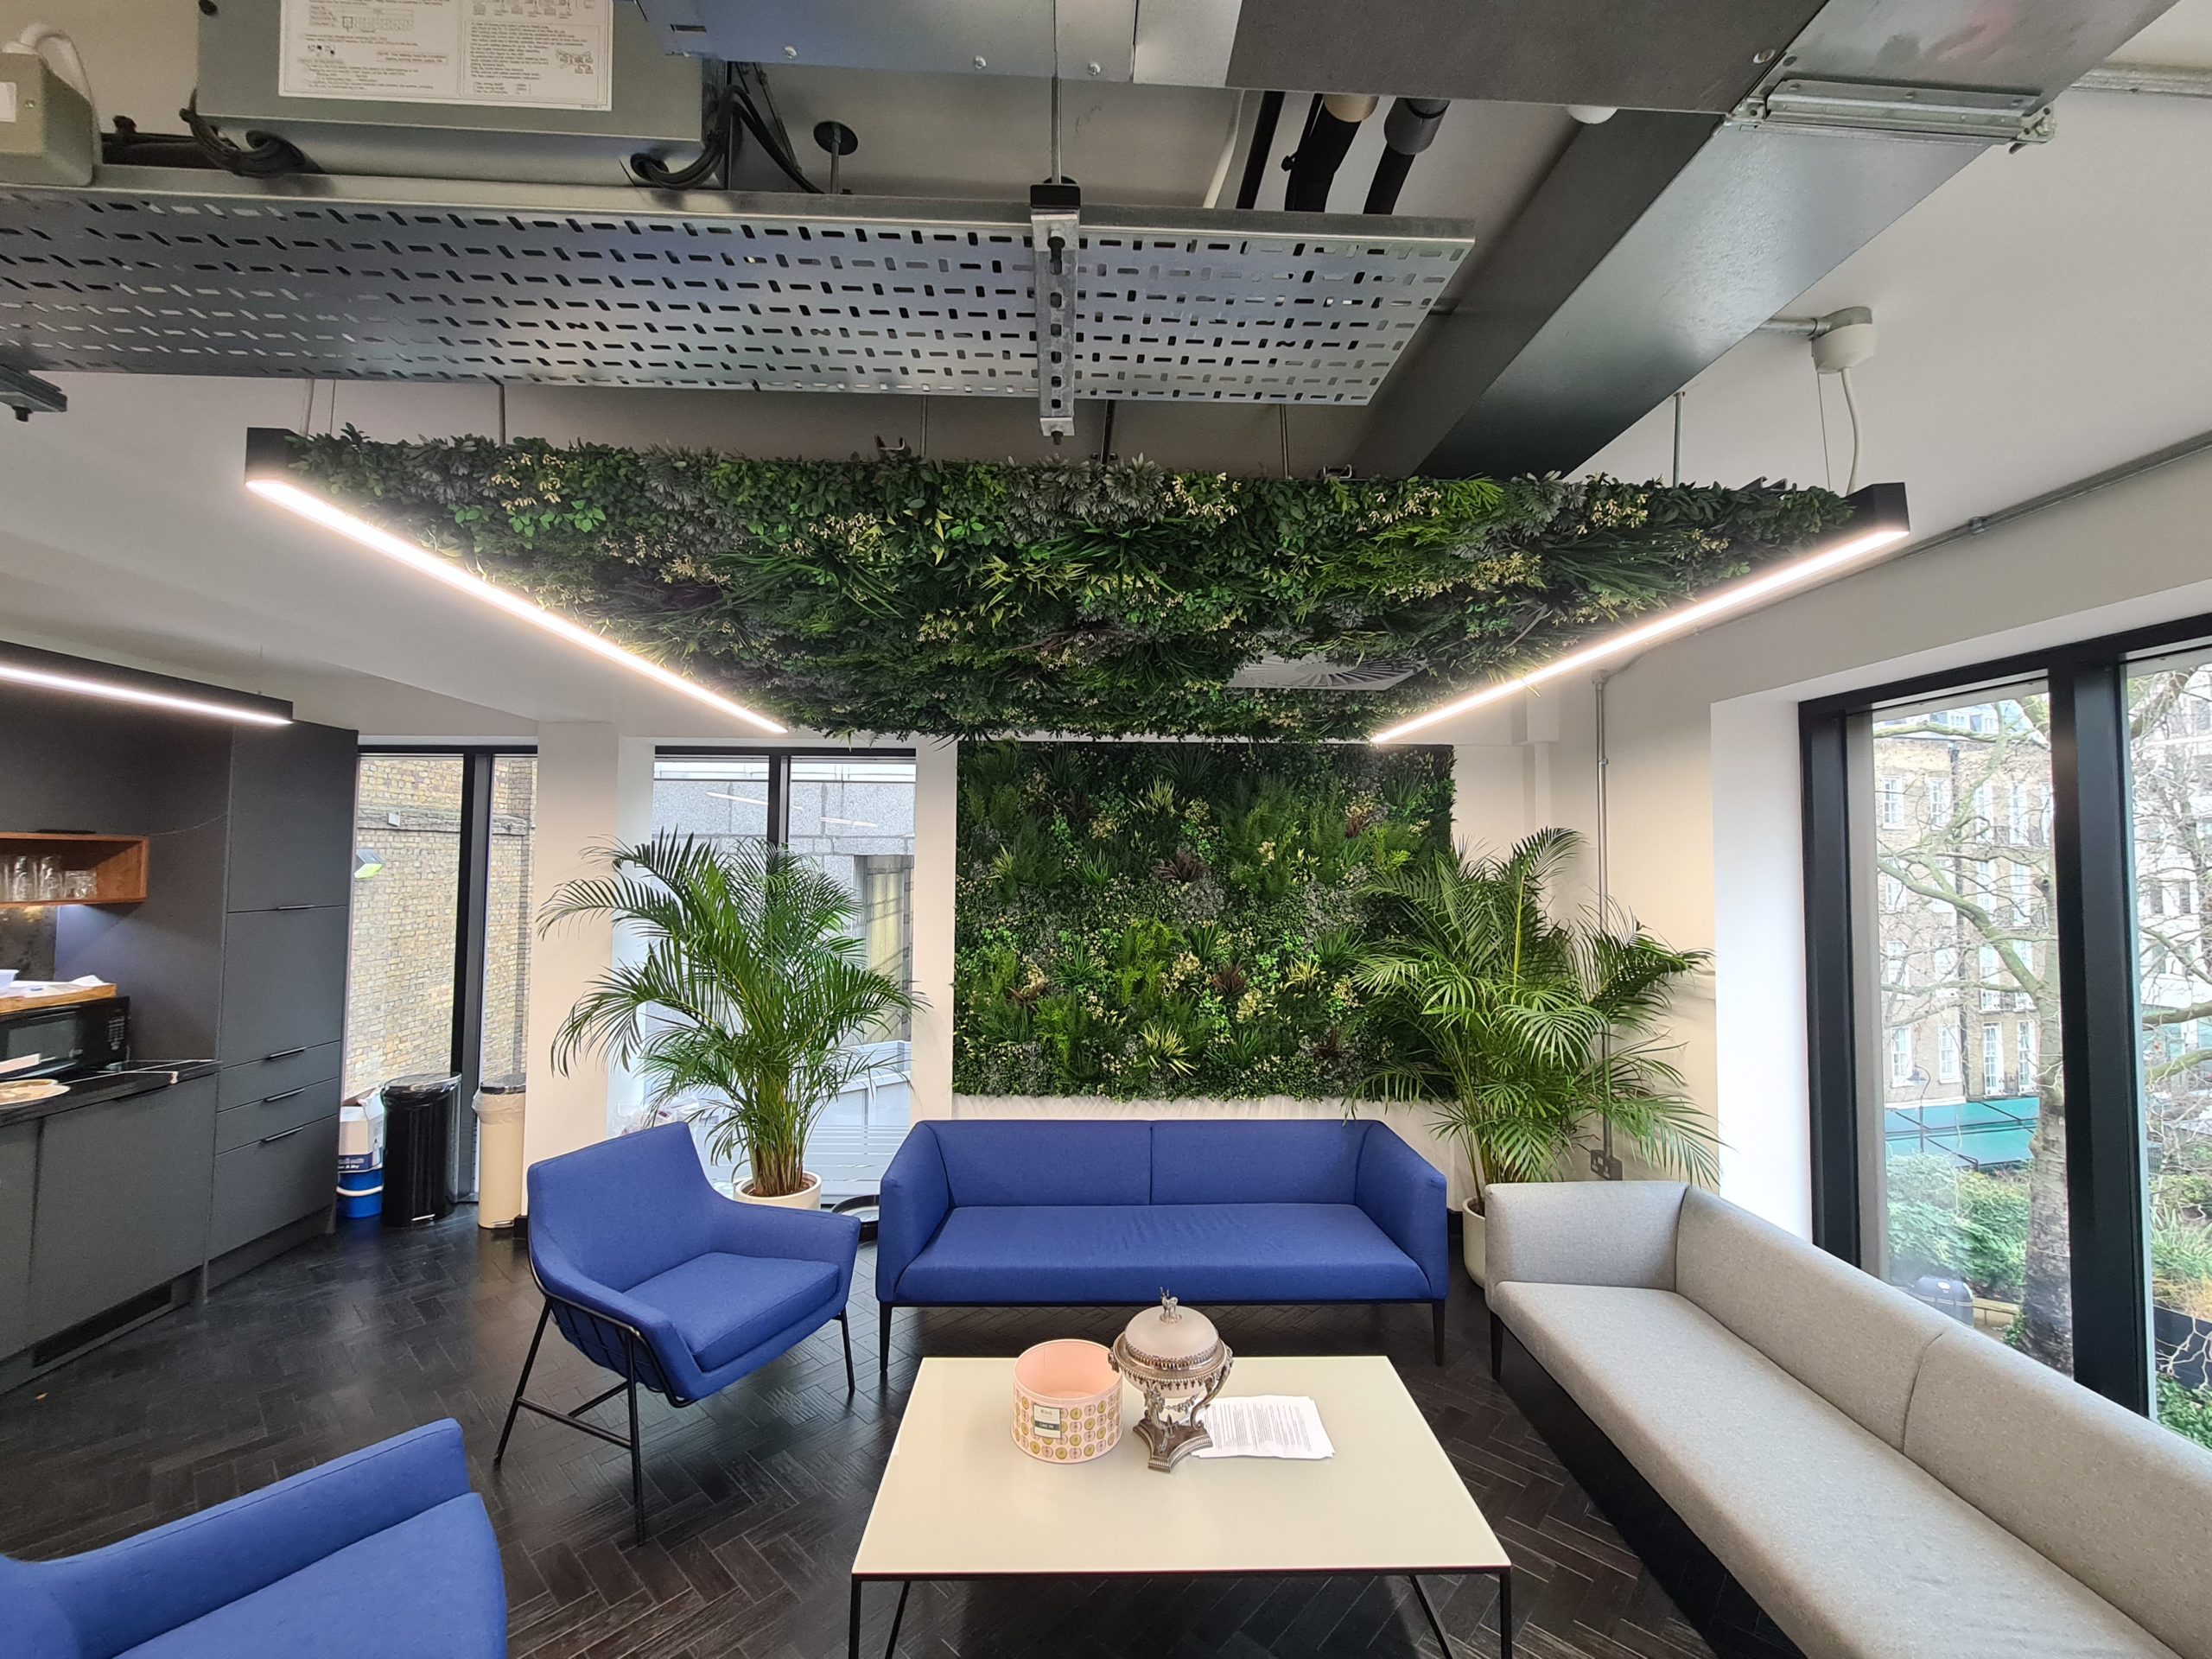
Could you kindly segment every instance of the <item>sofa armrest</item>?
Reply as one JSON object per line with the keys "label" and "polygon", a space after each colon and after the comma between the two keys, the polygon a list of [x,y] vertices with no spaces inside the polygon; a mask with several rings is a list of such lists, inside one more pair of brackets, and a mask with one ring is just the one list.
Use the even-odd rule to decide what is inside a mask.
{"label": "sofa armrest", "polygon": [[60,1606],[75,1634],[84,1659],[108,1659],[257,1592],[344,1548],[470,1491],[460,1426],[447,1418],[106,1548],[33,1567],[38,1586]]}
{"label": "sofa armrest", "polygon": [[861,1225],[856,1217],[822,1210],[806,1211],[742,1203],[717,1195],[713,1231],[715,1246],[733,1255],[819,1262],[836,1267],[840,1275],[838,1300],[842,1306],[849,1292]]}
{"label": "sofa armrest", "polygon": [[1450,1287],[1448,1189],[1445,1177],[1385,1125],[1370,1122],[1362,1148],[1355,1179],[1355,1199],[1360,1208],[1422,1270],[1433,1299],[1441,1300]]}
{"label": "sofa armrest", "polygon": [[1487,1192],[1486,1280],[1491,1287],[1510,1282],[1544,1282],[1670,1290],[1675,1287],[1675,1230],[1684,1189],[1681,1183],[1650,1181],[1564,1181],[1550,1183],[1493,1184]]}
{"label": "sofa armrest", "polygon": [[899,1279],[942,1226],[952,1206],[941,1147],[936,1135],[925,1122],[914,1125],[880,1182],[875,1281],[877,1300],[883,1304],[896,1304]]}

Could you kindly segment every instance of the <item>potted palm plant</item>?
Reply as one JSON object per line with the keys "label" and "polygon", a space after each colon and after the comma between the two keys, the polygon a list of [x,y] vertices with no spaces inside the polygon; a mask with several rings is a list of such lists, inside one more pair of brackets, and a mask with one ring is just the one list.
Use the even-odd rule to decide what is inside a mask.
{"label": "potted palm plant", "polygon": [[1623,918],[1561,918],[1548,909],[1548,891],[1581,843],[1573,831],[1550,828],[1527,836],[1502,856],[1447,854],[1405,868],[1376,885],[1382,944],[1365,952],[1356,980],[1373,997],[1377,1050],[1391,1058],[1371,1073],[1370,1090],[1385,1099],[1427,1103],[1438,1128],[1466,1154],[1476,1189],[1465,1206],[1465,1260],[1471,1278],[1484,1281],[1485,1198],[1491,1182],[1556,1179],[1562,1157],[1596,1122],[1656,1167],[1704,1182],[1715,1178],[1717,1141],[1681,1091],[1681,1076],[1649,1037],[1677,984],[1708,961],[1708,952],[1674,950]]}
{"label": "potted palm plant", "polygon": [[806,1208],[818,1204],[819,1178],[804,1168],[806,1142],[817,1119],[840,1092],[880,1065],[855,1039],[918,1005],[905,986],[865,964],[863,944],[850,931],[856,909],[851,893],[810,861],[757,842],[718,843],[665,833],[647,842],[604,851],[605,873],[564,882],[544,907],[542,931],[573,917],[609,917],[642,939],[643,953],[601,974],[561,1025],[552,1058],[563,1073],[580,1054],[599,1054],[642,1077],[656,1109],[675,1109],[709,1126],[709,1151],[724,1161],[741,1154],[748,1173],[733,1185],[738,1198]]}

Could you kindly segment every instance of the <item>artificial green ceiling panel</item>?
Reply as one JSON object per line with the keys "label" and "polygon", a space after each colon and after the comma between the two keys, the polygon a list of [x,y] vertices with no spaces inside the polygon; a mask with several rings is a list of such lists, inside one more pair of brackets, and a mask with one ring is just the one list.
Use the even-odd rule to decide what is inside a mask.
{"label": "artificial green ceiling panel", "polygon": [[[825,731],[976,736],[1018,732],[1292,739],[1357,738],[1487,677],[1529,668],[1575,642],[1783,556],[1848,520],[1851,509],[1831,492],[1792,487],[1632,485],[1611,480],[1287,480],[1172,471],[1144,462],[998,464],[885,458],[836,462],[762,461],[707,453],[467,438],[412,443],[373,442],[351,432],[295,441],[295,464],[306,481],[349,507],[790,722]],[[1231,684],[1241,670],[1315,662],[1405,678],[1370,692]]]}

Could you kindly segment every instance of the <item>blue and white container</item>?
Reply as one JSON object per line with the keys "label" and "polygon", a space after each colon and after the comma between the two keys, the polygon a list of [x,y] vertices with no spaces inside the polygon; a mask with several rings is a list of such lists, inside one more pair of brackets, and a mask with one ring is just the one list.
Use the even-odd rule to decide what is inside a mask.
{"label": "blue and white container", "polygon": [[372,1091],[340,1106],[336,1212],[343,1219],[379,1216],[383,1205],[383,1170],[385,1143],[385,1109],[378,1092]]}

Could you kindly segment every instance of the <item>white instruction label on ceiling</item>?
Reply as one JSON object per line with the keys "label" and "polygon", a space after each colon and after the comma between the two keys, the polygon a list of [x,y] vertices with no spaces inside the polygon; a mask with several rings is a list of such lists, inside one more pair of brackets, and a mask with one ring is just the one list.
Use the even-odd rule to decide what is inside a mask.
{"label": "white instruction label on ceiling", "polygon": [[610,109],[613,0],[282,0],[282,56],[278,91],[284,97],[604,111]]}

